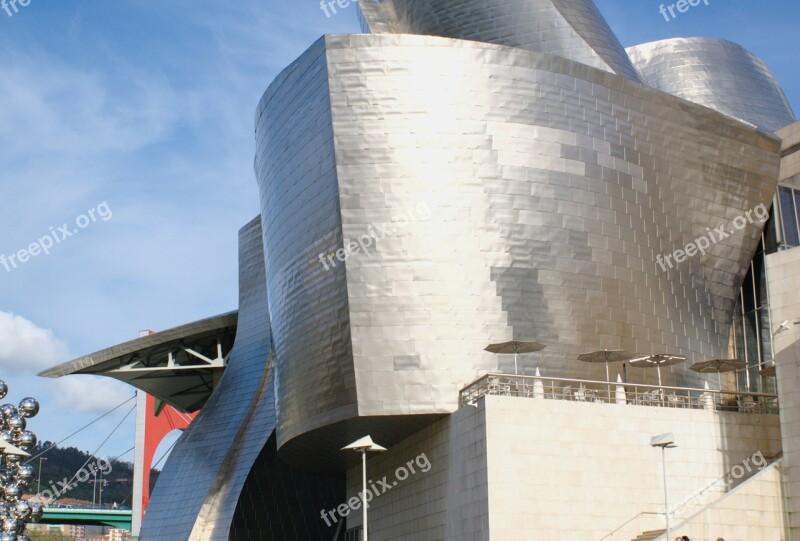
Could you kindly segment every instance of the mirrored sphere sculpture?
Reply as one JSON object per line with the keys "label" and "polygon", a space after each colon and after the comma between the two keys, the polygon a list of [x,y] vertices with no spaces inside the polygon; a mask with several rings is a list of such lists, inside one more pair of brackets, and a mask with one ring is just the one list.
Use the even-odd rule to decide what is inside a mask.
{"label": "mirrored sphere sculpture", "polygon": [[[41,503],[24,501],[22,497],[26,485],[32,482],[35,476],[34,466],[23,463],[29,459],[28,452],[34,449],[38,440],[33,432],[26,430],[28,418],[34,417],[39,411],[39,403],[35,398],[27,397],[20,401],[18,407],[8,404],[0,405],[0,441],[12,445],[0,448],[0,541],[31,541],[24,533],[26,523],[41,519],[43,512]],[[0,380],[0,398],[5,397],[8,391],[8,385]]]}

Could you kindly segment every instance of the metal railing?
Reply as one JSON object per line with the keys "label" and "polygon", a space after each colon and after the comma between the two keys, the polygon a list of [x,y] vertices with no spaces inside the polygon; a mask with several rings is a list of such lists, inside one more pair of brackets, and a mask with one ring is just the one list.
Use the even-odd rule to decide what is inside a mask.
{"label": "metal railing", "polygon": [[638,384],[537,376],[512,375],[491,373],[480,378],[460,391],[460,406],[467,405],[486,395],[514,396],[519,397],[576,401],[585,403],[642,405],[647,406],[681,408],[761,414],[777,414],[779,406],[777,395],[772,394]]}

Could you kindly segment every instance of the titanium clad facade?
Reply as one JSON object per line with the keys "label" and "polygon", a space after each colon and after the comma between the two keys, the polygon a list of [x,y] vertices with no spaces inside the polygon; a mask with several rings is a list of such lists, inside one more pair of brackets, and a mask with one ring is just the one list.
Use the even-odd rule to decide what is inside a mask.
{"label": "titanium clad facade", "polygon": [[[283,434],[292,433],[301,419],[315,428],[358,416],[345,267],[340,263],[334,266],[320,261],[319,254],[335,252],[343,243],[329,94],[325,42],[323,37],[275,80],[262,99],[257,112],[257,151],[255,166],[260,183],[267,287],[276,297],[270,308],[274,342],[278,420],[278,448],[282,443]],[[319,392],[308,394],[310,388]]]}
{"label": "titanium clad facade", "polygon": [[492,43],[556,55],[642,82],[621,44],[592,0],[384,0],[380,2],[373,0],[359,0],[361,22],[365,32],[431,35]]}
{"label": "titanium clad facade", "polygon": [[270,323],[267,306],[260,219],[256,218],[240,231],[240,310],[236,339],[227,368],[219,385],[195,420],[180,438],[167,461],[155,488],[143,523],[140,538],[147,541],[166,540],[227,540],[236,504],[247,475],[274,428],[274,398],[267,364],[270,347]]}
{"label": "titanium clad facade", "polygon": [[773,132],[793,122],[794,114],[787,99],[771,71],[760,59],[737,44],[725,40],[706,38],[676,38],[629,47],[627,52],[647,84],[665,92],[678,96],[756,125],[759,129]]}
{"label": "titanium clad facade", "polygon": [[[324,37],[283,73],[267,91],[258,108],[256,173],[260,184],[268,286],[276,360],[279,449],[314,449],[318,458],[346,443],[348,426],[377,431],[420,414],[442,414],[456,410],[458,389],[489,370],[513,371],[513,360],[483,352],[487,343],[536,338],[549,346],[540,353],[520,357],[521,372],[531,374],[538,365],[544,376],[604,379],[605,368],[573,361],[582,350],[622,348],[644,354],[665,352],[688,355],[690,362],[664,371],[664,384],[703,386],[701,376],[687,370],[691,361],[726,356],[734,301],[764,224],[753,223],[675,267],[660,269],[655,257],[684,247],[689,243],[763,203],[769,205],[777,183],[780,141],[726,116],[600,70],[549,55],[497,45],[426,36],[379,34]],[[655,382],[655,373],[630,369],[629,380]]]}

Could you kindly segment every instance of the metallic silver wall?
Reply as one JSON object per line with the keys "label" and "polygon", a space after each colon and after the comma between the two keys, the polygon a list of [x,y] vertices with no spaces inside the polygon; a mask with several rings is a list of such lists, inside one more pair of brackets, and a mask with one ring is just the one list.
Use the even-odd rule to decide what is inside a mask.
{"label": "metallic silver wall", "polygon": [[274,395],[267,366],[267,357],[270,350],[270,324],[267,307],[260,219],[256,218],[240,230],[240,308],[237,335],[228,366],[219,385],[196,419],[182,435],[167,461],[155,487],[143,524],[140,537],[143,541],[228,540],[232,519],[241,489],[252,466],[275,427]]}
{"label": "metallic silver wall", "polygon": [[332,425],[338,421],[358,416],[347,288],[344,264],[326,270],[317,256],[334,251],[343,244],[329,95],[326,53],[323,37],[273,81],[257,109],[257,150],[255,164],[260,187],[268,291],[277,296],[270,306],[276,363],[276,387],[279,423],[278,444],[280,448],[282,433],[296,430],[299,418],[315,427]]}
{"label": "metallic silver wall", "polygon": [[[260,185],[269,298],[277,366],[278,444],[286,458],[322,461],[357,430],[381,434],[418,414],[448,413],[456,409],[457,389],[489,370],[512,370],[513,362],[482,351],[490,341],[538,338],[549,347],[520,361],[524,373],[540,367],[544,375],[603,378],[605,369],[575,362],[578,353],[599,348],[623,348],[642,353],[683,353],[692,361],[725,355],[734,299],[760,235],[761,223],[752,225],[666,273],[657,266],[656,255],[670,253],[771,198],[777,184],[779,140],[728,117],[609,73],[560,58],[515,48],[429,36],[378,34],[325,37],[285,70],[268,89],[258,108],[256,173]],[[368,251],[355,250],[327,271],[318,258],[363,237],[375,239]],[[676,366],[664,378],[667,384],[703,384],[686,366]],[[630,370],[630,379],[654,381],[655,373]]]}
{"label": "metallic silver wall", "polygon": [[364,30],[374,33],[401,33],[430,35],[472,40],[509,46],[560,56],[642,82],[623,48],[592,0],[384,0],[380,3],[373,0],[359,0],[360,16]]}
{"label": "metallic silver wall", "polygon": [[754,124],[763,130],[773,132],[793,122],[794,113],[779,84],[768,67],[757,57],[740,46],[726,40],[706,38],[676,38],[639,45],[626,49],[647,84],[665,92],[681,97]]}

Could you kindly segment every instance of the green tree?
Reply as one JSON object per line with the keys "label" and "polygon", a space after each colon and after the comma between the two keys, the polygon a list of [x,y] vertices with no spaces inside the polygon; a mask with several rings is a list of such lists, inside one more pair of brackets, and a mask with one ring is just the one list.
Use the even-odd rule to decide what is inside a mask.
{"label": "green tree", "polygon": [[30,531],[25,532],[32,541],[72,541],[71,538],[65,535],[59,530],[54,529],[50,529],[44,532]]}

